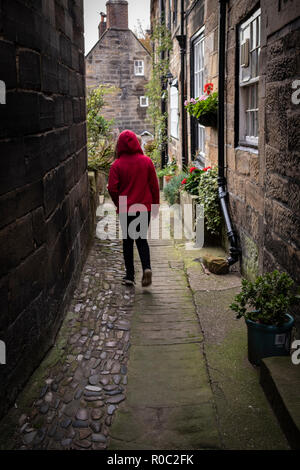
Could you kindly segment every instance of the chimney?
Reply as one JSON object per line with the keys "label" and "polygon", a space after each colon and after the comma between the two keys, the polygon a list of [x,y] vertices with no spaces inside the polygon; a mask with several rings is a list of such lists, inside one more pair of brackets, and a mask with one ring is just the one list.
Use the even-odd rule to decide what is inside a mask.
{"label": "chimney", "polygon": [[100,12],[101,18],[101,22],[100,22],[98,27],[99,33],[99,40],[100,38],[106,29],[107,28],[106,17],[108,15],[104,14],[106,13]]}
{"label": "chimney", "polygon": [[128,2],[125,0],[110,0],[106,2],[107,14],[107,28],[125,29],[126,31],[128,28]]}

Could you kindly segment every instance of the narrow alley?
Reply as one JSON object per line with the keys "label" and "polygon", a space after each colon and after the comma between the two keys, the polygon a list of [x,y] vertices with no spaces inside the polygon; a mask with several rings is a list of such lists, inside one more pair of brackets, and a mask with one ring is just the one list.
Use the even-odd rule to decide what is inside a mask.
{"label": "narrow alley", "polygon": [[[247,361],[245,326],[236,321],[227,307],[240,284],[240,276],[234,272],[223,276],[204,273],[198,257],[204,250],[186,250],[185,245],[173,240],[151,240],[154,279],[151,288],[141,288],[138,280],[135,288],[122,286],[123,266],[120,240],[100,240],[96,238],[83,270],[80,282],[54,346],[36,371],[12,408],[1,424],[1,449],[107,449],[111,450],[176,449],[289,449],[284,436],[258,382],[258,373]],[[136,252],[137,280],[141,275],[138,257]]]}
{"label": "narrow alley", "polygon": [[140,469],[169,462],[153,462],[149,455],[196,456],[199,468],[205,456],[240,454],[255,458],[257,451],[283,451],[284,459],[300,446],[300,0],[0,0],[0,451],[19,456],[35,454],[67,456],[96,457],[97,465],[110,465],[109,456],[130,455]]}

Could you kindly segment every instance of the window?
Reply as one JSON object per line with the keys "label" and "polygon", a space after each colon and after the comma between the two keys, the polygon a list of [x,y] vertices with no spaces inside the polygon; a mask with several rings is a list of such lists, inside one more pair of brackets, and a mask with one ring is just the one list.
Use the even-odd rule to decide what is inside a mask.
{"label": "window", "polygon": [[177,24],[177,0],[173,0],[173,21],[175,27]]}
{"label": "window", "polygon": [[148,97],[144,96],[141,96],[140,99],[140,107],[148,107]]}
{"label": "window", "polygon": [[240,143],[243,144],[258,146],[258,136],[259,132],[258,125],[258,107],[259,109],[258,96],[259,68],[260,44],[260,9],[245,22],[240,27],[239,35],[240,45],[240,61],[239,82],[240,88],[239,93],[240,113],[239,137]]}
{"label": "window", "polygon": [[172,4],[171,0],[169,0],[168,11],[168,26],[170,30],[171,26],[171,15],[172,7],[171,2]]}
{"label": "window", "polygon": [[170,89],[170,133],[172,137],[177,138],[178,138],[179,116],[179,102],[178,85],[178,81],[176,78],[172,83]]}
{"label": "window", "polygon": [[[193,76],[194,84],[193,97],[196,98],[203,94],[204,82],[204,34],[201,34],[199,38],[197,38],[193,44],[193,50],[194,72]],[[205,127],[196,122],[194,149],[194,153],[198,152],[198,154],[204,165],[205,149]]]}
{"label": "window", "polygon": [[134,63],[134,74],[137,76],[143,76],[144,74],[144,61],[142,60],[135,60]]}

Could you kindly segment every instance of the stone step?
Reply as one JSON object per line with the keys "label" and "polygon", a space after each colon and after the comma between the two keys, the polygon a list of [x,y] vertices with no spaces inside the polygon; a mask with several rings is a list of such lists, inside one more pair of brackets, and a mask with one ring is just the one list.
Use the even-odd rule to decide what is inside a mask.
{"label": "stone step", "polygon": [[263,359],[260,370],[260,382],[281,426],[292,449],[300,450],[300,365],[294,365],[288,355],[284,357],[272,357]]}

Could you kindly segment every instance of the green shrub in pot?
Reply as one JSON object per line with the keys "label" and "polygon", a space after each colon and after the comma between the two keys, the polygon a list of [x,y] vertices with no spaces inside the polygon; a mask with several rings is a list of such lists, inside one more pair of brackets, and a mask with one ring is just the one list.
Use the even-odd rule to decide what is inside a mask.
{"label": "green shrub in pot", "polygon": [[164,196],[167,201],[170,205],[172,205],[176,203],[179,203],[180,196],[180,192],[181,184],[182,180],[188,176],[186,173],[182,172],[178,175],[173,177],[169,183],[165,186],[164,191]]}
{"label": "green shrub in pot", "polygon": [[266,357],[284,355],[289,355],[290,351],[291,332],[294,322],[293,317],[288,313],[291,306],[299,298],[294,293],[295,287],[294,282],[287,273],[280,273],[277,269],[272,272],[264,274],[260,276],[253,282],[243,279],[240,293],[236,295],[230,307],[237,314],[237,318],[244,318],[248,329],[248,359],[254,364],[259,365],[262,358]]}

